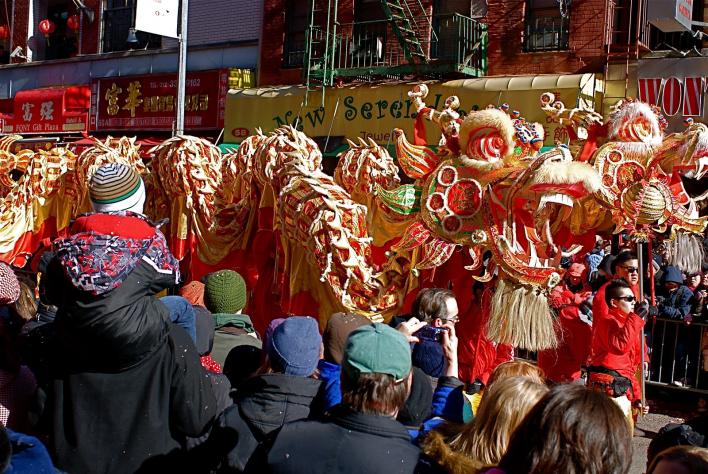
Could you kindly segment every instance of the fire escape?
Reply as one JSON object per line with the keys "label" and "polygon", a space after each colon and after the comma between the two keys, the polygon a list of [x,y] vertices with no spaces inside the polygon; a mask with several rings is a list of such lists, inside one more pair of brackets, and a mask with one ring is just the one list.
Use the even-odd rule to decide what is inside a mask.
{"label": "fire escape", "polygon": [[303,68],[303,77],[308,93],[321,90],[323,99],[325,88],[345,82],[367,82],[384,79],[460,77],[479,77],[485,75],[487,68],[487,32],[486,25],[466,16],[458,14],[429,15],[417,0],[380,0],[385,19],[378,21],[365,21],[343,24],[338,21],[339,14],[336,0],[311,0],[310,24],[306,32],[306,43]]}
{"label": "fire escape", "polygon": [[606,56],[607,60],[605,68],[606,73],[611,63],[624,63],[625,94],[629,87],[630,63],[640,58],[642,54],[649,51],[649,30],[646,19],[647,12],[646,0],[606,0],[606,30],[605,34]]}

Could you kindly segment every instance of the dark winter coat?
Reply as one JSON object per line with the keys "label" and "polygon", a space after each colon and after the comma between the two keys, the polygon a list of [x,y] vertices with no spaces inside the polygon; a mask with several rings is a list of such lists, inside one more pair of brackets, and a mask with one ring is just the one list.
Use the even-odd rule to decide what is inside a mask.
{"label": "dark winter coat", "polygon": [[321,382],[315,379],[274,373],[255,377],[244,382],[233,396],[236,402],[221,414],[213,424],[211,434],[207,442],[190,454],[192,464],[192,472],[203,472],[217,469],[220,472],[239,472],[250,471],[249,461],[261,442],[265,441],[269,435],[287,423],[306,419],[314,413],[315,407],[321,405]]}
{"label": "dark winter coat", "polygon": [[390,417],[359,413],[340,405],[335,408],[327,421],[303,421],[285,425],[278,435],[267,457],[268,468],[260,472],[324,474],[334,473],[347,474],[378,473],[394,474],[403,473],[413,473],[418,462],[419,449],[411,443],[409,434],[403,425]]}
{"label": "dark winter coat", "polygon": [[[167,472],[179,456],[184,439],[201,435],[216,415],[215,400],[210,382],[201,366],[194,344],[183,329],[170,324],[166,308],[153,294],[174,283],[176,274],[162,268],[147,256],[142,256],[112,281],[113,289],[97,295],[79,288],[82,270],[52,263],[46,277],[51,280],[53,299],[59,308],[55,321],[56,337],[46,345],[51,366],[44,386],[48,396],[45,413],[57,467],[72,473],[94,473]],[[149,235],[150,229],[137,222],[135,227],[120,226],[120,217],[98,216],[121,229],[132,239],[131,233]],[[105,256],[101,267],[106,269],[116,262],[124,264],[127,258],[124,254],[116,258]],[[95,259],[106,247],[91,248],[90,243],[84,247]],[[121,253],[125,246],[116,246],[115,251]]]}
{"label": "dark winter coat", "polygon": [[682,284],[683,280],[683,276],[678,268],[673,266],[666,267],[665,273],[662,276],[662,283],[671,282],[678,283],[680,285],[675,291],[667,292],[662,302],[658,304],[658,317],[676,320],[682,320],[691,313],[691,309],[693,300],[693,292],[686,286]]}

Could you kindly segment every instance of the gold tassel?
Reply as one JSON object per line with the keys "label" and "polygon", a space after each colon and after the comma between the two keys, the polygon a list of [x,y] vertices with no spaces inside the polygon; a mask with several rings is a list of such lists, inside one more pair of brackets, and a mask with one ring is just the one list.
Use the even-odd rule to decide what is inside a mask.
{"label": "gold tassel", "polygon": [[667,241],[667,246],[669,253],[669,263],[677,267],[687,274],[692,274],[701,272],[702,266],[704,259],[704,251],[702,238],[698,235],[681,232],[676,235],[675,239]]}
{"label": "gold tassel", "polygon": [[488,327],[488,336],[490,340],[511,345],[517,348],[535,351],[557,347],[557,340],[552,313],[549,307],[546,295],[531,288],[519,285],[513,285],[504,280],[500,280],[491,302],[490,315]]}

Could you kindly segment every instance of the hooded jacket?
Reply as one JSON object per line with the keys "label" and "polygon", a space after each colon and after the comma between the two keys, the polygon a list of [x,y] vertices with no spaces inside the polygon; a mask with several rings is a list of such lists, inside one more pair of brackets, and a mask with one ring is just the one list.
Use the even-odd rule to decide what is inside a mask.
{"label": "hooded jacket", "polygon": [[[53,289],[53,297],[59,309],[55,321],[56,336],[46,348],[51,351],[49,377],[44,383],[48,397],[46,413],[53,444],[52,448],[58,467],[72,473],[123,473],[167,468],[178,456],[185,437],[201,435],[215,415],[215,402],[210,383],[201,366],[192,341],[184,330],[170,324],[166,308],[153,294],[174,283],[178,274],[175,260],[170,255],[161,233],[145,219],[129,215],[97,214],[79,220],[81,232],[57,244],[58,251],[47,273]],[[106,226],[119,228],[120,234],[102,234],[98,231]]]}
{"label": "hooded jacket", "polygon": [[219,416],[212,427],[212,431],[207,442],[192,453],[190,457],[193,463],[191,472],[205,472],[217,469],[219,473],[243,472],[247,470],[251,457],[261,442],[265,441],[270,434],[281,428],[284,424],[309,418],[313,412],[314,405],[319,402],[321,382],[317,379],[274,373],[257,376],[243,383],[233,395],[235,403]]}
{"label": "hooded jacket", "polygon": [[419,449],[411,443],[409,434],[404,426],[391,417],[357,412],[341,405],[335,408],[327,421],[302,421],[285,425],[281,430],[267,456],[268,468],[258,472],[327,474],[331,473],[350,474],[375,473],[397,474],[415,472],[419,457]]}
{"label": "hooded jacket", "polygon": [[661,278],[663,284],[671,282],[681,285],[676,289],[667,293],[665,298],[658,306],[658,316],[664,318],[678,320],[682,320],[688,316],[691,312],[693,293],[687,286],[683,285],[683,276],[679,268],[672,266],[667,266]]}
{"label": "hooded jacket", "polygon": [[446,440],[440,432],[432,431],[425,440],[422,449],[427,456],[439,466],[439,470],[451,474],[475,474],[484,468],[484,465],[470,458],[463,453],[455,451],[450,447],[449,440]]}

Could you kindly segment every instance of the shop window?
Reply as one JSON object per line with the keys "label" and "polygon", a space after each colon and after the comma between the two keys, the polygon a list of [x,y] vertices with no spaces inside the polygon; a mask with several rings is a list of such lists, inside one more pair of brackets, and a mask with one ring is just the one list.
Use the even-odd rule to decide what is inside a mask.
{"label": "shop window", "polygon": [[130,29],[134,27],[135,21],[135,12],[137,0],[105,0],[103,14],[104,29],[103,34],[103,52],[125,51],[131,49],[159,49],[161,46],[161,37],[157,35],[136,31],[137,42],[128,43]]}
{"label": "shop window", "polygon": [[67,20],[71,15],[75,14],[75,7],[72,1],[60,0],[51,0],[47,2],[47,18],[53,22],[55,26],[55,30],[46,40],[46,44],[44,50],[44,59],[48,60],[59,59],[64,59],[75,56],[78,50],[78,37],[77,33],[67,27]]}
{"label": "shop window", "polygon": [[354,6],[354,23],[352,31],[352,39],[349,48],[352,57],[351,61],[355,64],[371,65],[383,63],[389,46],[388,41],[389,24],[380,1],[372,0],[356,0]]}
{"label": "shop window", "polygon": [[570,0],[526,0],[524,50],[528,52],[558,50],[567,50],[568,46],[570,15]]}
{"label": "shop window", "polygon": [[290,68],[298,68],[303,67],[303,63],[306,46],[306,34],[309,26],[310,12],[310,1],[302,0],[286,0],[285,19],[285,31],[283,53],[283,67]]}

